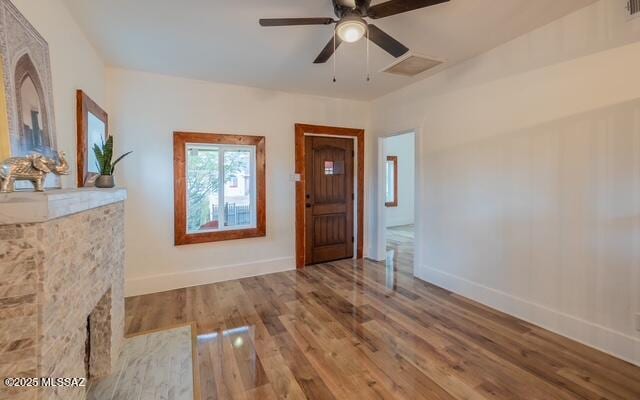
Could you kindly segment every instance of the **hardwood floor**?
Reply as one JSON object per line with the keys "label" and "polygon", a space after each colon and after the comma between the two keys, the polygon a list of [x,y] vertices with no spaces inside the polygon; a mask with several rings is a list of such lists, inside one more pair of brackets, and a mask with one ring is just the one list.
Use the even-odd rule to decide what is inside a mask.
{"label": "hardwood floor", "polygon": [[193,321],[197,323],[199,364],[203,399],[614,399],[640,399],[640,368],[414,278],[412,274],[412,235],[410,226],[389,231],[389,256],[386,263],[347,260],[309,267],[305,269],[130,298],[126,300],[127,334]]}

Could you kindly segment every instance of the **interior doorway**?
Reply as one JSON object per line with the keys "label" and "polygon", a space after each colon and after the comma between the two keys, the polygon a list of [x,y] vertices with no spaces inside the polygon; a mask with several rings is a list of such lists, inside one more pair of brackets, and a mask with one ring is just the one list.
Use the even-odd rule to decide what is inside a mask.
{"label": "interior doorway", "polygon": [[416,137],[415,132],[408,132],[402,134],[386,137],[381,140],[382,149],[383,175],[384,204],[382,209],[381,228],[383,232],[384,258],[388,267],[412,274],[414,269],[416,185]]}

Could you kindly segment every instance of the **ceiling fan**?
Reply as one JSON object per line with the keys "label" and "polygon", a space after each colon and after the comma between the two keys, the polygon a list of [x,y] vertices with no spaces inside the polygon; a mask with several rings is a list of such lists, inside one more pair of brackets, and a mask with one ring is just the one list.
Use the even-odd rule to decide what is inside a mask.
{"label": "ceiling fan", "polygon": [[409,49],[401,43],[374,25],[367,22],[364,18],[378,19],[447,2],[451,0],[392,0],[371,6],[371,0],[355,0],[355,6],[345,5],[345,0],[331,0],[338,20],[331,18],[286,18],[264,19],[259,20],[260,25],[264,27],[304,25],[327,25],[336,24],[334,35],[313,62],[318,64],[327,62],[342,42],[354,43],[366,35],[368,39],[396,58],[405,54]]}

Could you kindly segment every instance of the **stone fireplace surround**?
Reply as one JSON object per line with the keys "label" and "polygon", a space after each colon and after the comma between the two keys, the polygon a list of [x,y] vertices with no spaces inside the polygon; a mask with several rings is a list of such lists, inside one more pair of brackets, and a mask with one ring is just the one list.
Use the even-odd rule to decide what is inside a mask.
{"label": "stone fireplace surround", "polygon": [[[43,193],[21,192],[0,195],[0,378],[11,377],[47,377],[60,378],[87,377],[85,360],[87,332],[90,332],[89,376],[100,377],[108,374],[117,360],[124,338],[124,295],[123,291],[124,243],[124,202],[127,192],[123,189],[75,189],[71,190],[55,190]],[[0,399],[56,399],[73,400],[86,398],[86,388],[8,388],[0,381]]]}

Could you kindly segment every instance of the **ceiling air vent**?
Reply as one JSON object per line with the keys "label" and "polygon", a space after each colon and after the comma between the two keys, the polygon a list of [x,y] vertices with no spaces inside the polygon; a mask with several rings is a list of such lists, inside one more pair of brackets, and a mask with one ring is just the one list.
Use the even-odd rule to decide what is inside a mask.
{"label": "ceiling air vent", "polygon": [[[412,77],[442,64],[442,61],[437,60],[414,54],[410,54],[395,62],[388,67],[382,70],[382,72],[398,75]],[[635,1],[640,1],[640,0],[632,0]]]}
{"label": "ceiling air vent", "polygon": [[627,3],[627,9],[631,17],[635,17],[640,16],[640,0],[629,0]]}

